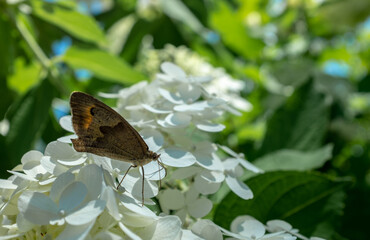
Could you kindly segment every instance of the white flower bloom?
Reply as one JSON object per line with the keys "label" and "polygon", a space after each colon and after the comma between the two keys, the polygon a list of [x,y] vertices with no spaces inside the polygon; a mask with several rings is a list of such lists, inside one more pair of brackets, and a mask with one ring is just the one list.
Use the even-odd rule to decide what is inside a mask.
{"label": "white flower bloom", "polygon": [[[210,77],[196,77],[188,75],[179,67],[170,63],[163,63],[163,73],[158,75],[151,83],[143,82],[122,90],[117,94],[102,94],[106,97],[118,98],[117,109],[139,132],[150,149],[160,155],[159,161],[166,165],[169,177],[165,177],[166,171],[155,161],[147,164],[142,168],[135,168],[130,170],[118,188],[119,182],[130,167],[129,163],[74,150],[70,140],[78,137],[73,134],[48,144],[44,152],[30,151],[24,155],[19,166],[10,171],[13,175],[8,180],[0,179],[0,239],[22,238],[37,239],[41,236],[45,239],[71,239],[75,240],[92,239],[185,239],[222,239],[222,232],[229,236],[240,239],[283,239],[293,239],[291,235],[298,236],[298,231],[276,221],[269,222],[267,228],[272,234],[266,234],[265,226],[250,217],[242,217],[233,222],[231,232],[219,227],[209,220],[194,221],[207,215],[212,209],[213,205],[207,196],[216,192],[224,181],[231,190],[244,199],[252,198],[253,194],[248,187],[238,179],[244,171],[262,172],[241,155],[224,146],[218,146],[209,140],[208,134],[223,130],[224,126],[215,120],[226,112],[234,112],[227,102],[209,93],[203,85],[212,83]],[[74,133],[70,115],[60,119],[61,126],[68,131]],[[219,149],[223,150],[229,156],[224,157]],[[142,192],[145,198],[143,207],[141,200]],[[162,181],[162,189],[158,186],[157,181]],[[141,186],[144,177],[144,190]],[[182,227],[191,227],[191,231]]]}
{"label": "white flower bloom", "polygon": [[175,210],[175,214],[180,217],[180,218],[184,223],[187,214],[195,218],[200,218],[206,216],[211,210],[213,205],[211,201],[203,197],[199,198],[199,193],[194,187],[190,187],[185,194],[176,189],[167,189],[162,192],[159,196],[159,200],[163,211],[169,213],[169,210]]}
{"label": "white flower bloom", "polygon": [[[245,81],[235,79],[225,72],[225,69],[221,68],[215,68],[196,53],[192,51],[184,46],[176,47],[167,43],[164,49],[160,50],[149,48],[144,48],[139,64],[139,68],[148,73],[147,74],[152,76],[159,70],[161,61],[162,62],[170,60],[172,61],[183,69],[188,73],[194,76],[210,76],[213,80],[208,82],[203,86],[210,94],[214,94],[230,103],[231,106],[242,111],[250,111],[253,107],[250,102],[240,96],[241,91],[247,87]],[[235,110],[229,109],[232,113],[238,113]]]}
{"label": "white flower bloom", "polygon": [[195,234],[203,239],[209,240],[208,239],[218,240],[222,240],[223,238],[222,233],[217,225],[213,223],[213,222],[209,220],[205,220],[201,219],[202,220],[199,220],[192,226],[191,231]]}

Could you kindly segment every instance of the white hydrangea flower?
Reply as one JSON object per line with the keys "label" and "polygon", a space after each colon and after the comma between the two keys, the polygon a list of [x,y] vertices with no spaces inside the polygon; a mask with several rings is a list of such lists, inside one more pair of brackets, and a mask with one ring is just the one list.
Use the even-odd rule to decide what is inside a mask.
{"label": "white hydrangea flower", "polygon": [[[232,228],[232,232],[222,229],[209,220],[200,219],[210,212],[213,205],[207,196],[217,191],[222,183],[226,182],[230,189],[242,198],[247,199],[253,196],[249,188],[237,178],[245,171],[262,172],[246,160],[242,154],[237,154],[227,147],[214,144],[209,139],[209,134],[223,130],[224,126],[215,120],[226,112],[233,112],[226,102],[207,92],[203,85],[211,80],[210,78],[189,76],[179,67],[169,62],[162,65],[163,72],[151,83],[143,82],[122,90],[117,94],[104,94],[104,96],[118,98],[117,110],[134,126],[139,128],[139,132],[151,150],[161,154],[160,160],[168,167],[168,174],[173,177],[165,177],[165,171],[155,161],[144,166],[144,173],[138,168],[129,171],[121,185],[117,190],[118,182],[129,168],[131,164],[105,157],[75,151],[71,144],[71,139],[76,138],[74,134],[61,138],[47,145],[44,153],[33,151],[26,153],[21,160],[21,164],[10,171],[13,175],[6,180],[0,178],[0,239],[76,239],[189,239],[222,239],[222,232],[229,236],[246,239],[254,236],[260,239],[269,235],[262,231],[257,220],[251,220],[259,232],[239,231],[240,227]],[[60,119],[61,126],[68,131],[74,133],[70,115]],[[282,236],[288,232],[297,235],[297,231],[286,227],[273,236]],[[144,207],[141,203],[142,181],[144,174]],[[268,227],[272,233],[276,222],[268,222]],[[240,220],[233,225],[244,226]],[[158,180],[162,181],[162,191],[158,185]],[[251,219],[242,218],[244,222]],[[191,226],[191,230],[184,228]]]}
{"label": "white hydrangea flower", "polygon": [[253,107],[250,102],[240,96],[240,92],[246,88],[246,82],[241,80],[232,78],[229,74],[226,73],[225,69],[218,67],[217,69],[196,53],[184,46],[176,47],[168,43],[164,48],[160,50],[154,49],[150,46],[144,46],[142,52],[141,57],[139,61],[138,68],[143,71],[147,72],[148,75],[152,76],[157,73],[162,62],[171,60],[172,61],[186,71],[194,76],[210,76],[213,80],[207,83],[203,86],[210,94],[214,94],[226,101],[233,107],[242,111],[250,111]]}
{"label": "white hydrangea flower", "polygon": [[167,189],[162,192],[159,196],[159,201],[163,212],[168,214],[170,210],[175,210],[175,214],[180,217],[180,218],[184,224],[186,220],[187,213],[192,217],[197,218],[201,218],[207,215],[211,210],[213,205],[211,201],[204,197],[200,197],[198,191],[194,187],[190,187],[184,194],[180,191],[176,189]]}
{"label": "white hydrangea flower", "polygon": [[252,217],[247,215],[236,217],[231,224],[231,231],[225,230],[227,229],[220,228],[226,236],[232,237],[227,239],[240,239],[247,240],[269,239],[280,240],[278,239],[285,240],[294,240],[298,238],[284,231],[280,231],[266,234],[266,227],[260,222]]}

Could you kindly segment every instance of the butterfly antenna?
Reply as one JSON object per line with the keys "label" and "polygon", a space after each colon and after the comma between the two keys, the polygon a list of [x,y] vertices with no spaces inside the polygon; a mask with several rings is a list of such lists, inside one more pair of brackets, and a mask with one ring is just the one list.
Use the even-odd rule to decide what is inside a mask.
{"label": "butterfly antenna", "polygon": [[129,171],[132,167],[136,167],[134,165],[130,165],[130,166],[124,175],[117,187],[117,191],[118,189],[121,184],[123,180],[126,176]]}
{"label": "butterfly antenna", "polygon": [[159,179],[159,190],[161,187],[161,178],[160,169],[161,171],[159,161],[157,161],[158,165],[158,169]]}
{"label": "butterfly antenna", "polygon": [[145,174],[144,173],[144,169],[142,165],[141,167],[143,176],[142,174],[142,207],[144,204],[144,178]]}
{"label": "butterfly antenna", "polygon": [[162,168],[163,169],[165,170],[165,176],[167,176],[167,170],[162,161],[158,159],[158,162],[159,164]]}

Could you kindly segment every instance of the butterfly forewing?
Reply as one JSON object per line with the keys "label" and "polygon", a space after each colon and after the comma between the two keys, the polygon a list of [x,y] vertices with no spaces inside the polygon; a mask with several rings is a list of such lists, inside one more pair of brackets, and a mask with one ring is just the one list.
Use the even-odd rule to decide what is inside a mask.
{"label": "butterfly forewing", "polygon": [[79,139],[72,139],[73,144],[76,151],[93,153],[102,156],[106,156],[120,160],[127,161],[138,159],[143,159],[148,150],[148,147],[136,130],[120,115],[108,106],[91,96],[81,92],[73,92],[70,99],[70,104],[71,106],[73,127]]}

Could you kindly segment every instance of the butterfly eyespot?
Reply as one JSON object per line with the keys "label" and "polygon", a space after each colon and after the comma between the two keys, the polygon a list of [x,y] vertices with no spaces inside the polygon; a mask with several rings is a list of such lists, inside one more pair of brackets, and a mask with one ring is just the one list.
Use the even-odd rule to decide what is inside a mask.
{"label": "butterfly eyespot", "polygon": [[93,117],[95,115],[95,111],[94,113],[95,109],[96,108],[92,107],[90,109],[90,113]]}

